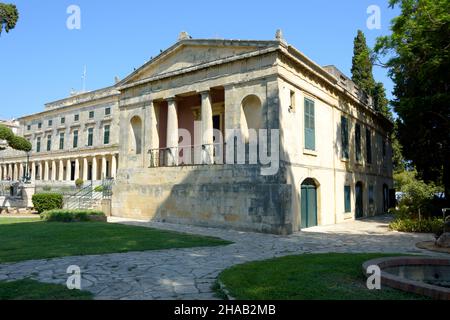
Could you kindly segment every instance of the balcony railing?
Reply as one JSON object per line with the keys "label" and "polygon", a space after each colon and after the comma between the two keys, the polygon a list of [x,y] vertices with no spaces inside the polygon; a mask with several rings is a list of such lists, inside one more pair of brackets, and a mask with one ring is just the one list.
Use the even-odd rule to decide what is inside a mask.
{"label": "balcony railing", "polygon": [[214,144],[193,145],[150,149],[148,152],[150,156],[150,162],[149,167],[153,168],[158,167],[184,166],[203,165],[216,165],[224,163],[224,156],[225,144],[221,143]]}

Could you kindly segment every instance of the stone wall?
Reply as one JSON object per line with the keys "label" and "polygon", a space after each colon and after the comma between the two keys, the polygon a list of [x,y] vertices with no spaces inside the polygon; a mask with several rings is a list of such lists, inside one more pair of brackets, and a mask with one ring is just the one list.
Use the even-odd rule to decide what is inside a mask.
{"label": "stone wall", "polygon": [[203,166],[137,169],[122,170],[120,174],[119,183],[114,186],[112,209],[113,216],[118,216],[164,222],[181,223],[213,227],[225,227],[242,230],[280,234],[288,234],[292,232],[292,225],[286,222],[291,211],[291,187],[282,183],[281,174],[274,176],[261,176],[259,166],[239,165],[222,165],[218,166]]}

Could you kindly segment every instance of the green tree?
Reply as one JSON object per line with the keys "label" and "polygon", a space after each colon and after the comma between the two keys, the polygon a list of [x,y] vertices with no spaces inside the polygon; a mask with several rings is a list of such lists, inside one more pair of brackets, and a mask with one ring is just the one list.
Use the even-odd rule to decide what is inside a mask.
{"label": "green tree", "polygon": [[354,48],[351,73],[352,73],[352,81],[368,94],[372,96],[375,86],[375,82],[372,71],[373,69],[373,65],[371,59],[371,51],[367,45],[366,40],[364,33],[360,30],[357,30],[357,35],[354,40]]}
{"label": "green tree", "polygon": [[389,107],[389,100],[387,99],[385,89],[383,83],[379,82],[377,82],[374,87],[372,95],[374,100],[373,102],[375,109],[381,113],[386,117],[392,121],[393,119],[392,114]]}
{"label": "green tree", "polygon": [[[28,152],[31,151],[32,147],[31,143],[29,141],[22,137],[14,135],[14,134],[11,129],[5,126],[0,124],[0,140],[2,140],[6,142],[7,146],[11,147],[11,148],[16,150]],[[0,146],[0,150],[2,150],[6,148]]]}
{"label": "green tree", "polygon": [[19,18],[19,14],[17,8],[14,4],[10,4],[0,3],[0,36],[4,28],[4,30],[8,33],[10,30],[14,29]]}
{"label": "green tree", "polygon": [[444,184],[447,201],[450,197],[450,96],[449,92],[450,80],[450,0],[390,0],[390,7],[400,6],[401,14],[392,21],[391,30],[391,35],[378,38],[375,51],[379,56],[388,56],[388,60],[385,64],[389,69],[389,74],[394,83],[394,94],[396,98],[392,103],[395,110],[399,117],[398,128],[400,142],[403,146],[404,155],[417,169],[421,178],[427,182],[431,181],[438,185]]}

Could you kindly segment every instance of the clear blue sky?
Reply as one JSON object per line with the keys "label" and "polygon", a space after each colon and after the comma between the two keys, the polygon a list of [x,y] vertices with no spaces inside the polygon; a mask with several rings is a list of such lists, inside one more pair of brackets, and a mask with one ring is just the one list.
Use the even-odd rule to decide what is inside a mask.
{"label": "clear blue sky", "polygon": [[[147,60],[175,42],[180,31],[186,31],[195,38],[273,39],[277,28],[281,28],[288,42],[321,65],[333,64],[350,76],[353,42],[357,29],[365,31],[369,46],[373,45],[376,37],[389,33],[390,20],[399,12],[388,8],[387,0],[342,0],[338,1],[324,0],[287,0],[267,1],[245,0],[209,1],[205,0],[189,1],[155,1],[57,0],[22,1],[0,0],[15,3],[21,13],[17,27],[8,34],[2,33],[0,40],[0,118],[11,118],[42,111],[45,103],[67,97],[72,89],[81,90],[83,66],[87,66],[86,89],[91,90],[113,85],[115,76],[124,77]],[[81,30],[70,30],[66,28],[67,8],[71,3],[81,7]],[[377,5],[381,7],[382,29],[370,30],[366,28],[367,8],[371,5]],[[391,98],[392,83],[382,68],[374,68],[375,79],[384,83]]]}

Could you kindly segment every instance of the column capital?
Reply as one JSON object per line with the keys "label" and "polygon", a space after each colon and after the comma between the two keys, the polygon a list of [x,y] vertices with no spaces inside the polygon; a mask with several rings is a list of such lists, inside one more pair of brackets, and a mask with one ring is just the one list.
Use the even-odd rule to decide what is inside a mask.
{"label": "column capital", "polygon": [[164,100],[170,103],[172,102],[176,102],[176,97],[174,96],[170,96],[172,97],[165,98]]}

